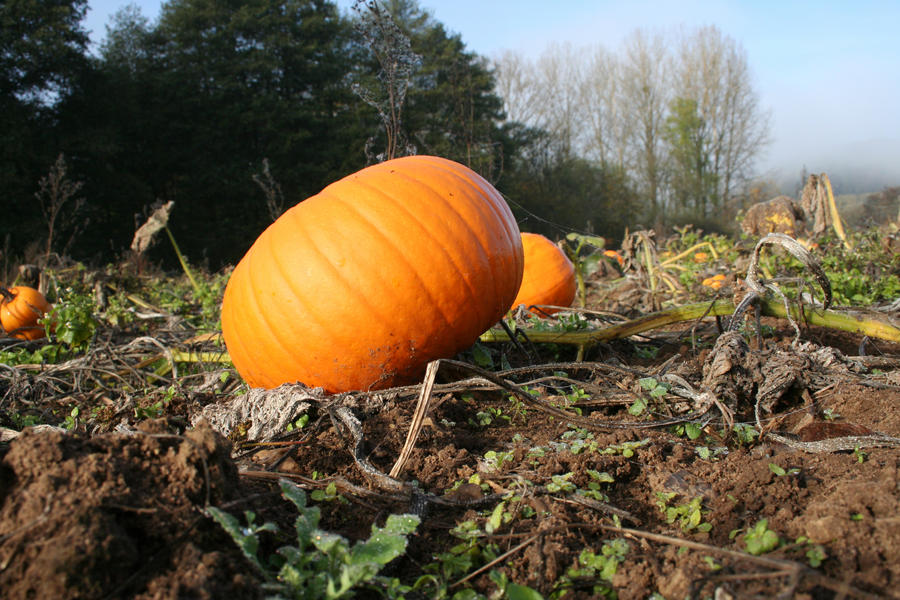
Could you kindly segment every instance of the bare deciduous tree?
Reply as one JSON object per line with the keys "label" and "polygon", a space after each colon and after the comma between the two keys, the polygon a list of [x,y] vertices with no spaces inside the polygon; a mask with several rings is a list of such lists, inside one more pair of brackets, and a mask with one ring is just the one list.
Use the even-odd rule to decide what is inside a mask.
{"label": "bare deciduous tree", "polygon": [[[49,258],[53,250],[55,238],[59,233],[58,228],[60,217],[64,215],[69,226],[69,238],[60,251],[65,254],[78,234],[86,223],[77,221],[73,218],[84,207],[85,199],[76,196],[84,184],[80,181],[73,181],[67,177],[67,166],[64,155],[60,154],[46,176],[39,180],[39,189],[35,196],[39,202],[48,228],[48,235],[45,250],[45,258]],[[64,208],[71,200],[75,201],[64,214]]]}
{"label": "bare deciduous tree", "polygon": [[536,76],[534,65],[521,54],[507,50],[494,60],[493,65],[497,91],[504,103],[504,112],[508,121],[518,122],[527,125],[535,125],[538,121],[538,98],[541,92],[536,82]]}
{"label": "bare deciduous tree", "polygon": [[736,187],[745,183],[750,175],[753,161],[759,152],[769,141],[770,113],[761,109],[758,97],[754,90],[746,53],[737,43],[714,26],[707,26],[681,37],[676,60],[674,84],[674,96],[694,101],[708,134],[704,144],[712,170],[717,180],[717,194],[712,200],[714,209],[722,208],[735,194]]}
{"label": "bare deciduous tree", "polygon": [[585,117],[582,94],[585,68],[577,50],[569,44],[552,44],[533,62],[517,54],[507,51],[494,62],[498,91],[504,100],[504,107],[508,120],[539,128],[550,134],[561,154],[570,155],[583,150],[585,135],[582,124]]}
{"label": "bare deciduous tree", "polygon": [[647,216],[651,224],[661,220],[665,203],[666,157],[663,141],[663,132],[670,95],[669,60],[662,34],[649,34],[639,29],[627,38],[624,44],[620,79],[622,104],[625,108],[623,116],[631,124],[628,145],[627,169],[634,179],[639,193],[646,204]]}
{"label": "bare deciduous tree", "polygon": [[584,151],[586,156],[619,167],[625,168],[627,141],[631,135],[630,121],[625,118],[621,89],[621,64],[617,56],[598,44],[588,56],[588,61],[582,93],[582,104],[589,129]]}
{"label": "bare deciduous tree", "polygon": [[582,137],[584,114],[584,108],[581,102],[581,90],[584,86],[584,61],[580,60],[580,53],[570,44],[552,44],[539,58],[536,65],[539,89],[543,92],[540,96],[541,126],[553,136],[560,145],[559,149],[563,156],[573,155],[582,145]]}
{"label": "bare deciduous tree", "polygon": [[[676,197],[681,208],[690,206],[699,217],[719,213],[748,181],[755,157],[769,141],[770,113],[761,108],[753,84],[746,54],[741,47],[714,27],[705,27],[675,38],[641,30],[634,31],[615,54],[598,45],[592,49],[577,49],[569,45],[550,45],[535,62],[513,52],[505,52],[495,62],[498,90],[504,101],[508,119],[545,130],[551,137],[557,153],[574,155],[625,169],[639,194],[649,225],[670,220]],[[695,160],[684,160],[684,148],[674,148],[672,127],[690,125]],[[692,165],[703,167],[696,173],[672,173]],[[681,151],[681,160],[670,160]],[[696,116],[686,109],[693,106]]]}

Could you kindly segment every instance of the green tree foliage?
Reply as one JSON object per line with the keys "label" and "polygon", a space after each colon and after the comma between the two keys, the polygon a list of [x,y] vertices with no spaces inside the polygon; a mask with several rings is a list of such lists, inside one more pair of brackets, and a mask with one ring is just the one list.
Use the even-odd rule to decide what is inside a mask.
{"label": "green tree foliage", "polygon": [[445,156],[469,166],[490,179],[497,180],[502,162],[502,131],[497,127],[502,117],[502,101],[494,92],[494,81],[485,59],[467,50],[459,35],[449,35],[441,23],[434,23],[414,36],[414,48],[429,49],[423,56],[423,64],[415,78],[415,85],[410,96],[410,125],[414,141],[423,153]]}
{"label": "green tree foliage", "polygon": [[[175,201],[170,227],[188,259],[197,262],[207,259],[212,267],[235,262],[271,220],[265,192],[254,180],[265,168],[289,207],[365,164],[389,145],[389,125],[395,150],[402,137],[411,152],[442,155],[472,166],[525,208],[567,227],[603,231],[630,193],[621,170],[572,157],[558,158],[545,134],[515,122],[505,122],[491,66],[412,0],[366,0],[359,4],[377,8],[387,20],[370,22],[368,27],[393,24],[392,37],[365,36],[358,16],[342,15],[329,0],[167,0],[157,22],[150,23],[137,8],[128,5],[113,18],[97,55],[87,54],[87,39],[80,27],[86,3],[15,2],[2,4],[2,86],[4,151],[0,159],[0,176],[13,203],[31,206],[14,223],[4,219],[0,233],[16,230],[11,252],[24,258],[26,240],[38,241],[47,228],[33,195],[57,156],[66,154],[67,177],[83,183],[78,195],[86,201],[80,217],[90,222],[70,251],[80,260],[117,260],[154,202]],[[162,243],[149,258],[175,266],[175,255]],[[354,92],[354,83],[373,92],[386,92],[387,105],[374,97]],[[390,73],[391,57],[409,58],[408,67]]]}
{"label": "green tree foliage", "polygon": [[177,202],[171,226],[187,255],[196,260],[206,255],[215,264],[234,261],[269,222],[264,197],[252,180],[266,158],[289,206],[319,191],[326,184],[362,164],[362,141],[358,141],[357,110],[344,83],[349,29],[332,3],[321,0],[252,1],[172,0],[164,5],[158,24],[151,28],[134,12],[121,13],[110,30],[98,66],[98,79],[71,113],[72,120],[91,114],[95,129],[93,153],[111,168],[94,172],[92,195],[98,195],[107,211],[106,230],[117,233],[117,246],[126,246],[134,229],[133,216],[158,198]]}
{"label": "green tree foliage", "polygon": [[626,225],[633,224],[635,210],[639,205],[638,196],[630,186],[624,169],[607,163],[596,163],[558,150],[548,134],[531,130],[527,135],[531,138],[526,151],[512,164],[507,181],[511,182],[504,188],[523,230],[541,233],[553,239],[560,237],[563,231],[576,231],[596,234],[612,239],[619,238]]}
{"label": "green tree foliage", "polygon": [[32,239],[42,228],[40,207],[32,200],[38,181],[49,169],[59,152],[54,146],[55,107],[72,92],[73,83],[86,66],[87,35],[80,24],[85,14],[87,0],[60,0],[56,1],[14,0],[0,3],[0,187],[3,191],[4,203],[11,201],[16,208],[15,219],[0,219],[0,241],[9,235],[11,246],[20,247],[37,240]]}
{"label": "green tree foliage", "polygon": [[673,166],[670,184],[676,207],[676,218],[689,221],[697,219],[704,221],[719,207],[721,198],[717,193],[717,175],[713,172],[709,146],[711,133],[705,121],[699,113],[696,101],[684,98],[675,98],[670,102],[669,113],[663,135],[669,146],[668,153]]}
{"label": "green tree foliage", "polygon": [[0,96],[4,102],[15,99],[27,105],[36,106],[51,104],[58,95],[66,93],[72,78],[82,66],[88,37],[80,24],[86,12],[87,0],[60,0],[54,1],[14,0],[0,3]]}

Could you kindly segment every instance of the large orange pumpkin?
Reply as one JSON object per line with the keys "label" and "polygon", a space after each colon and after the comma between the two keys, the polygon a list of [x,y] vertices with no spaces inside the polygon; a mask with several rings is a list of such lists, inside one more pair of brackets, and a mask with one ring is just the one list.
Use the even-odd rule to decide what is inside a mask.
{"label": "large orange pumpkin", "polygon": [[[532,233],[521,233],[525,264],[522,284],[512,305],[516,307],[523,303],[527,308],[534,305],[570,306],[575,298],[576,288],[574,265],[561,249],[546,237]],[[553,314],[558,309],[541,308],[531,310],[538,314]]]}
{"label": "large orange pumpkin", "polygon": [[477,173],[453,161],[431,156],[412,156],[392,160],[369,167],[329,185],[318,194],[294,206],[266,229],[236,266],[226,288],[222,310],[222,331],[232,362],[249,386],[270,388],[292,381],[325,388],[329,392],[385,388],[415,382],[430,360],[450,356],[472,345],[480,334],[504,316],[517,292],[523,272],[523,251],[515,218],[498,192]]}
{"label": "large orange pumpkin", "polygon": [[45,329],[37,321],[53,308],[43,295],[36,289],[26,286],[15,286],[8,289],[0,288],[0,324],[7,333],[13,337],[26,340],[33,340],[45,337]]}

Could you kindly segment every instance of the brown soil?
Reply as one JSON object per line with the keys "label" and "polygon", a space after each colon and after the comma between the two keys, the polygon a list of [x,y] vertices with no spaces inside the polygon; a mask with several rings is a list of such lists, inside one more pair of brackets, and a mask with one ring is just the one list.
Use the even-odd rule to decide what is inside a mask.
{"label": "brown soil", "polygon": [[209,503],[221,505],[240,496],[241,490],[229,443],[207,427],[199,427],[181,435],[139,432],[132,435],[107,435],[91,439],[58,433],[24,433],[11,444],[2,461],[0,527],[0,588],[3,598],[214,598],[259,596],[257,579],[230,547],[230,539],[199,510]]}
{"label": "brown soil", "polygon": [[[548,597],[568,574],[568,598],[589,598],[612,589],[621,599],[648,598],[655,592],[666,598],[900,598],[900,447],[812,453],[766,439],[748,444],[721,438],[715,421],[694,441],[668,427],[611,430],[574,428],[534,408],[517,411],[504,392],[467,391],[444,394],[430,416],[401,478],[416,483],[433,501],[403,501],[362,472],[352,458],[351,444],[324,414],[278,447],[244,446],[234,453],[230,443],[205,425],[185,429],[183,420],[149,421],[127,434],[82,435],[25,432],[0,450],[0,594],[5,598],[261,598],[260,576],[203,508],[212,504],[240,517],[246,509],[290,532],[295,511],[277,494],[277,474],[293,477],[308,489],[336,480],[344,500],[321,501],[322,527],[353,539],[363,538],[390,513],[418,512],[423,519],[405,555],[389,566],[390,574],[410,584],[435,557],[461,542],[450,531],[460,521],[472,520],[482,529],[502,494],[516,493],[506,506],[517,516],[482,540],[498,554],[512,551],[492,568]],[[857,373],[805,365],[772,404],[764,426],[809,441],[873,431],[900,437],[900,371],[883,366]],[[360,409],[369,462],[387,473],[402,447],[415,402],[411,400],[384,401],[377,413]],[[583,402],[583,415],[600,420],[660,419],[666,408],[634,418],[624,410],[636,396],[638,374],[570,370],[570,375],[586,388],[606,386],[627,398],[624,404],[599,405]],[[623,538],[629,547],[611,582],[571,571],[586,548],[600,555],[605,542]],[[588,360],[628,364],[650,374],[678,349],[669,344],[653,360],[636,356],[631,341],[594,349]],[[661,493],[671,493],[669,507],[701,498],[707,533],[668,522],[659,506]],[[758,557],[746,554],[745,534],[763,518],[780,538],[779,547]],[[676,371],[699,385],[715,335],[700,352],[681,346]],[[818,330],[804,332],[803,338],[856,354],[860,338]],[[560,476],[584,491],[593,483],[591,472],[610,474],[615,482],[601,484],[594,498],[546,487]],[[749,352],[759,362],[788,347],[792,332],[781,324],[765,352]],[[487,595],[495,588],[486,570],[450,592],[468,587]],[[754,424],[751,406],[735,392],[735,420]],[[572,350],[560,347],[538,361],[571,360]],[[489,450],[509,452],[510,459],[498,467],[484,457]],[[170,409],[187,417],[203,408],[198,403]],[[265,538],[261,556],[289,540]],[[493,408],[495,417],[489,424],[477,423],[476,414]],[[897,357],[900,348],[877,342],[878,351]],[[562,397],[547,386],[541,397],[558,400]],[[821,565],[810,566],[809,554],[822,553]],[[636,447],[630,456],[620,451],[628,441]]]}

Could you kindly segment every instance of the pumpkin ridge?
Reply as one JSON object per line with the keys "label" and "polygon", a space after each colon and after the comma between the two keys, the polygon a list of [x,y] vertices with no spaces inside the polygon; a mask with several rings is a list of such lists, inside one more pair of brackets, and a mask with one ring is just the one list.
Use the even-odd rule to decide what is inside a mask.
{"label": "pumpkin ridge", "polygon": [[[443,238],[452,233],[451,229],[440,222],[436,225],[441,228],[438,232],[443,235],[435,236],[435,228],[427,226],[414,211],[410,210],[405,204],[382,190],[366,182],[354,181],[355,184],[368,189],[380,195],[392,204],[393,209],[403,212],[406,217],[418,226],[423,235],[436,240]],[[452,268],[456,276],[455,281],[464,284],[469,308],[477,305],[478,291],[467,276],[459,261],[459,257],[450,252],[441,244],[436,242],[431,245],[446,261]],[[489,254],[475,235],[465,218],[430,185],[406,173],[393,173],[398,176],[414,182],[428,191],[433,198],[438,200],[456,215],[462,228],[478,242],[477,246],[480,251],[480,260],[489,265]],[[417,277],[424,285],[426,281],[418,271],[413,270]],[[451,321],[441,308],[442,316],[448,326]],[[483,320],[484,314],[477,314],[479,321]],[[408,265],[408,261],[401,251],[399,253]],[[367,218],[366,223],[372,223]],[[492,283],[495,278],[491,277]]]}
{"label": "pumpkin ridge", "polygon": [[[335,345],[346,347],[359,341],[353,336],[341,335],[330,323],[321,317],[315,307],[315,299],[308,299],[303,292],[301,281],[291,275],[289,268],[278,256],[273,245],[269,244],[268,264],[273,265],[280,280],[279,284],[284,285],[289,291],[293,300],[302,306],[304,319],[314,321],[320,333],[314,337],[328,340]],[[344,289],[335,293],[344,293],[365,304],[368,309],[377,314],[368,302],[365,294],[357,294],[346,278],[317,244],[312,243],[307,246],[321,258],[319,264],[327,265],[329,270],[334,276],[329,278],[329,284],[336,284]],[[297,361],[296,355],[292,348],[283,341],[284,327],[272,328],[272,333],[293,360]],[[308,232],[307,225],[304,219],[295,219],[291,225],[293,229],[297,230],[297,234],[312,239]],[[292,322],[290,314],[285,314],[277,310],[278,323]],[[298,335],[310,335],[305,331],[290,331],[287,338],[292,338]],[[384,315],[378,315],[383,319],[377,323],[384,322]],[[277,311],[264,311],[266,315]],[[307,361],[302,361],[305,369]]]}
{"label": "pumpkin ridge", "polygon": [[[380,238],[386,246],[392,249],[399,257],[401,263],[416,277],[416,282],[426,295],[430,304],[436,309],[446,327],[453,327],[452,321],[448,316],[440,302],[439,303],[435,297],[431,289],[430,290],[421,274],[410,262],[405,255],[389,238],[385,236],[377,225],[371,221],[369,217],[355,206],[337,195],[333,195],[331,200],[341,204],[358,218]],[[355,181],[356,185],[367,188],[381,195],[397,207],[402,208],[423,230],[427,231],[417,219],[404,207],[391,196],[365,182]],[[379,277],[386,289],[391,286]],[[441,252],[445,252],[442,247]]]}
{"label": "pumpkin ridge", "polygon": [[506,242],[515,246],[518,239],[520,230],[513,214],[501,192],[495,188],[474,170],[469,169],[475,177],[471,177],[466,173],[453,168],[454,164],[444,160],[429,161],[430,165],[468,183],[479,190],[481,194],[495,201],[487,203],[492,213],[497,219],[505,225],[503,229],[507,236]]}
{"label": "pumpkin ridge", "polygon": [[[319,244],[311,242],[310,246],[321,258],[321,262],[327,265],[330,271],[335,274],[334,280],[338,281],[345,289],[344,291],[352,296],[376,317],[375,323],[384,323],[389,316],[378,309],[378,305],[372,303],[368,295],[358,293],[348,280],[346,276]],[[387,244],[391,244],[381,231],[373,224],[353,205],[348,203],[338,196],[333,194],[320,192],[317,196],[327,201],[332,205],[339,204],[348,212],[359,218],[367,227],[374,230],[375,234],[381,238]],[[380,285],[385,289],[390,289],[391,285],[379,273],[376,277]],[[291,289],[305,307],[309,308],[309,303],[305,301],[305,297],[301,296],[292,284]],[[304,234],[308,240],[312,241],[314,237],[309,234],[305,223],[298,223],[299,227],[303,229]],[[324,331],[334,334],[333,327],[323,327]],[[279,260],[279,268],[283,266]],[[402,252],[396,252],[402,257]],[[371,270],[367,275],[372,276]]]}
{"label": "pumpkin ridge", "polygon": [[[253,276],[252,262],[257,253],[256,249],[251,248],[252,252],[245,269],[246,279],[250,284],[239,285],[238,291],[242,292],[240,301],[236,303],[236,308],[244,308],[236,322],[253,323],[255,329],[264,327],[266,336],[276,343],[282,352],[280,357],[273,357],[267,348],[266,361],[272,363],[276,363],[284,370],[282,365],[286,364],[290,367],[290,359],[292,353],[278,334],[278,330],[273,325],[273,319],[269,317],[269,311],[263,310],[261,305],[256,295],[248,292],[256,287]],[[252,357],[251,364],[257,364],[258,348],[257,351],[248,350],[245,354]],[[268,381],[270,377],[263,371],[258,375]]]}
{"label": "pumpkin ridge", "polygon": [[[441,160],[427,161],[426,167],[439,171],[442,176],[452,179],[460,188],[465,189],[467,196],[479,196],[483,199],[474,203],[470,197],[466,200],[484,223],[499,222],[504,224],[504,232],[509,224],[508,220],[494,208],[497,198],[482,186],[451,168],[446,168]],[[438,193],[430,184],[423,181],[413,173],[402,173],[403,176],[435,191],[435,195],[441,203],[455,214],[459,215],[461,221],[469,231],[473,239],[478,241],[478,247],[491,275],[488,280],[491,287],[492,297],[498,297],[502,296],[501,292],[505,289],[505,282],[498,276],[498,272],[504,273],[508,270],[502,267],[507,259],[501,256],[497,261],[497,256],[484,246],[479,238],[469,224],[468,220],[463,218],[450,198]],[[467,278],[461,277],[467,284],[467,288],[470,292],[469,298],[471,305],[481,307],[482,303],[477,302],[478,292],[470,285]],[[489,313],[489,306],[484,306],[484,314],[478,315],[479,319]],[[509,299],[510,305],[513,299]]]}
{"label": "pumpkin ridge", "polygon": [[[221,316],[222,322],[223,336],[232,361],[237,369],[237,362],[244,362],[248,364],[253,364],[253,360],[243,361],[244,358],[251,355],[252,351],[244,341],[244,337],[239,330],[235,330],[230,327],[230,322],[237,322],[242,319],[235,315],[239,312],[244,321],[248,320],[245,315],[244,304],[247,300],[245,294],[240,292],[246,287],[236,283],[234,287],[227,286],[225,296],[229,298],[229,302],[223,301],[223,307]],[[238,283],[242,278],[242,273],[238,273]],[[240,301],[233,300],[238,294],[240,297]],[[231,277],[234,278],[237,270],[234,270]],[[241,373],[242,377],[249,379],[247,375]],[[258,382],[256,377],[253,377],[254,383]],[[231,331],[235,332],[232,336]]]}

